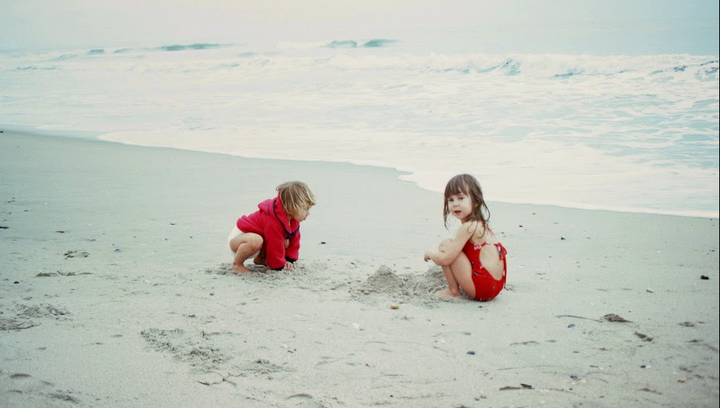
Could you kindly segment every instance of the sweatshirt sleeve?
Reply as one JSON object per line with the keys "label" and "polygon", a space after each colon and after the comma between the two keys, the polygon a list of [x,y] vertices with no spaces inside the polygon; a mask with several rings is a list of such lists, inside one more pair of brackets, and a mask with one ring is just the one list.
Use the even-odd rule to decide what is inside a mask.
{"label": "sweatshirt sleeve", "polygon": [[281,225],[277,224],[280,228],[276,228],[276,225],[272,225],[273,223],[266,224],[265,232],[266,262],[267,266],[272,269],[283,269],[286,263],[285,256],[285,249],[284,245],[285,239],[285,235]]}
{"label": "sweatshirt sleeve", "polygon": [[301,235],[299,229],[290,239],[289,245],[285,252],[285,259],[290,262],[296,262],[299,258],[300,239]]}

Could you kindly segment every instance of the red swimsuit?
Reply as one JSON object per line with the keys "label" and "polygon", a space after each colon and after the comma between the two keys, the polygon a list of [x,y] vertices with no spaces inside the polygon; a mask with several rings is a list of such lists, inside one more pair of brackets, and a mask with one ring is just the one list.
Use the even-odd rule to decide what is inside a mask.
{"label": "red swimsuit", "polygon": [[481,263],[480,258],[480,252],[484,246],[488,245],[488,241],[481,244],[476,244],[468,240],[462,251],[470,260],[472,272],[472,280],[476,289],[475,299],[481,301],[487,301],[496,297],[505,286],[506,281],[507,263],[506,257],[507,251],[500,243],[493,244],[498,251],[499,258],[503,261],[503,274],[501,280],[496,280]]}

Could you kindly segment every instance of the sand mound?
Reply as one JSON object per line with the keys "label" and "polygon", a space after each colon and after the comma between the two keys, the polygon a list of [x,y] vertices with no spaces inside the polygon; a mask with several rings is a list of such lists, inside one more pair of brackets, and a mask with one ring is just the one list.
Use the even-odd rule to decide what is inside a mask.
{"label": "sand mound", "polygon": [[439,290],[445,287],[445,283],[441,267],[431,267],[426,272],[419,274],[409,274],[399,275],[387,266],[382,265],[375,273],[368,277],[366,281],[350,289],[350,293],[356,297],[363,297],[375,295],[379,295],[396,299],[400,299],[406,302],[411,302],[416,301],[420,303],[426,303],[429,301],[435,301],[434,293]]}

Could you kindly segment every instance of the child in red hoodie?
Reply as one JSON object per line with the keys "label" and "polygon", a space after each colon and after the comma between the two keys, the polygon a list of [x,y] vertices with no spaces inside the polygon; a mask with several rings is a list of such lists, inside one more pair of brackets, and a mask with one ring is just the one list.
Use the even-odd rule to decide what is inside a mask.
{"label": "child in red hoodie", "polygon": [[237,220],[236,225],[228,238],[230,249],[235,255],[232,267],[236,274],[247,273],[251,272],[244,266],[245,260],[254,255],[254,264],[266,265],[273,270],[293,270],[299,254],[300,238],[299,223],[303,221],[308,217],[310,208],[316,203],[315,197],[306,184],[301,182],[294,181],[283,183],[277,187],[278,195],[274,198],[265,200],[258,205],[259,210],[251,214],[243,216]]}

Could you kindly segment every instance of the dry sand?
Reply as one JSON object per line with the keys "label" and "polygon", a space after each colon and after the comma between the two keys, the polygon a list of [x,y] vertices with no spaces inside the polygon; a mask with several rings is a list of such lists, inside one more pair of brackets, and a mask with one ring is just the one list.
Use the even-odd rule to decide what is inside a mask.
{"label": "dry sand", "polygon": [[[491,203],[491,223],[509,251],[508,288],[496,299],[485,304],[462,299],[443,301],[430,295],[443,284],[439,269],[421,261],[424,250],[450,234],[441,224],[442,197],[398,180],[396,171],[345,164],[259,160],[165,149],[137,147],[89,140],[2,132],[0,139],[0,407],[460,407],[718,407],[718,220]],[[291,178],[308,182],[320,201],[302,227],[301,259],[295,272],[256,271],[244,277],[229,273],[230,256],[225,239],[235,219],[274,194],[274,186]]]}

